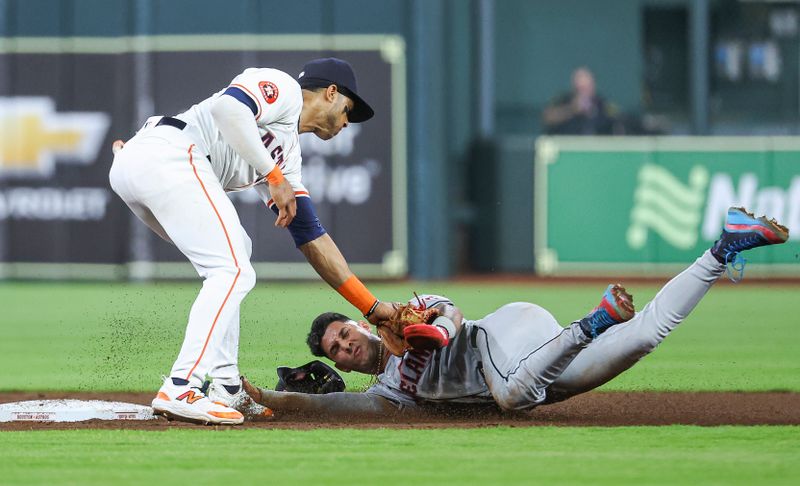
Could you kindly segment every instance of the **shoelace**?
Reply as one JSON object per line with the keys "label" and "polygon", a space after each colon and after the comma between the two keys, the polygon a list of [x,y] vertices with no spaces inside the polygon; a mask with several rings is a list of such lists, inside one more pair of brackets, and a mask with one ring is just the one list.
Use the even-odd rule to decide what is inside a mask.
{"label": "shoelace", "polygon": [[746,259],[739,253],[727,252],[725,258],[726,274],[733,283],[738,283],[742,281],[744,277],[744,271],[746,263]]}
{"label": "shoelace", "polygon": [[617,323],[617,321],[609,314],[604,309],[600,309],[592,316],[590,320],[594,326],[599,327],[595,325],[599,324],[601,326],[609,326]]}
{"label": "shoelace", "polygon": [[738,253],[743,250],[753,248],[758,243],[762,240],[761,235],[751,235],[731,243],[728,248],[728,252],[733,254]]}
{"label": "shoelace", "polygon": [[755,234],[733,242],[728,246],[725,257],[726,274],[731,281],[735,283],[741,282],[744,277],[744,271],[746,263],[746,259],[739,253],[743,250],[755,247],[762,239],[760,235]]}
{"label": "shoelace", "polygon": [[595,338],[599,335],[599,331],[617,323],[617,321],[604,309],[600,308],[595,310],[591,315],[586,318],[589,322],[592,336],[590,337]]}

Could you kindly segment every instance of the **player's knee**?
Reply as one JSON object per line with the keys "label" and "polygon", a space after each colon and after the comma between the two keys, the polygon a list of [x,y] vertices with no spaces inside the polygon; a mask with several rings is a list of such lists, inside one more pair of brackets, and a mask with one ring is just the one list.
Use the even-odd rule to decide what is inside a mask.
{"label": "player's knee", "polygon": [[255,286],[256,278],[255,270],[249,262],[239,262],[239,264],[227,264],[212,268],[203,274],[207,282],[211,280],[220,282],[220,285],[231,286],[233,292],[246,294]]}
{"label": "player's knee", "polygon": [[239,291],[247,293],[255,287],[256,281],[256,273],[252,265],[248,261],[245,265],[240,265],[240,271],[239,276],[237,282],[237,287]]}
{"label": "player's knee", "polygon": [[627,346],[630,351],[627,355],[640,358],[652,352],[669,334],[669,330],[660,325],[644,332],[643,332],[636,336],[631,336],[630,340],[628,341]]}
{"label": "player's knee", "polygon": [[515,382],[509,381],[501,390],[492,390],[493,396],[498,406],[505,410],[529,410],[544,402],[546,398],[545,390],[534,387],[526,386],[521,386]]}

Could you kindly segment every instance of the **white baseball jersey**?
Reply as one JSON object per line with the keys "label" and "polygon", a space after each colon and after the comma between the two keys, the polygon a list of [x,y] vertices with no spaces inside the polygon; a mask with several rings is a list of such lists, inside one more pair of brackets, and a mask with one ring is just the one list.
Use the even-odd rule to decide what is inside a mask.
{"label": "white baseball jersey", "polygon": [[186,132],[198,145],[198,149],[210,157],[212,167],[226,192],[246,189],[262,181],[265,174],[259,174],[224,141],[211,113],[212,103],[230,87],[238,88],[248,96],[256,109],[255,118],[262,141],[275,162],[295,190],[303,195],[308,194],[301,182],[301,157],[298,128],[299,119],[303,104],[302,90],[296,80],[285,72],[270,68],[249,68],[232,80],[229,86],[175,117],[187,122]]}

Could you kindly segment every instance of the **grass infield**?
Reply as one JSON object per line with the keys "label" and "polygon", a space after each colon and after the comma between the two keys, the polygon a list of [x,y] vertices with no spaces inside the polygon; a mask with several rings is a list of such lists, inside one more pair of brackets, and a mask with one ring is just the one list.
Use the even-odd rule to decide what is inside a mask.
{"label": "grass infield", "polygon": [[[178,352],[185,328],[186,317],[200,283],[119,284],[90,284],[0,283],[0,299],[4,304],[4,315],[0,325],[0,367],[3,371],[0,390],[156,390]],[[745,283],[738,285],[719,285],[711,290],[693,313],[654,353],[603,388],[607,390],[800,390],[800,362],[796,357],[800,335],[796,303],[797,287],[752,285]],[[242,305],[240,359],[241,371],[263,386],[275,385],[275,368],[280,365],[299,365],[312,358],[303,342],[312,318],[329,309],[353,315],[355,310],[322,283],[272,283],[260,283]],[[562,324],[582,316],[597,303],[604,288],[600,285],[574,284],[513,284],[401,283],[371,285],[372,290],[384,300],[406,300],[413,290],[450,296],[469,318],[478,318],[511,301],[532,301],[550,310]],[[659,290],[654,285],[629,285],[639,309]],[[357,390],[366,385],[369,378],[353,374],[344,376],[350,389]]]}
{"label": "grass infield", "polygon": [[669,427],[603,428],[515,428],[411,430],[354,430],[346,429],[301,431],[279,430],[172,430],[161,432],[92,430],[0,433],[0,465],[4,484],[166,484],[174,482],[197,484],[256,484],[329,485],[376,484],[387,485],[432,484],[554,484],[793,484],[800,475],[799,427],[723,427],[711,428],[677,426]]}

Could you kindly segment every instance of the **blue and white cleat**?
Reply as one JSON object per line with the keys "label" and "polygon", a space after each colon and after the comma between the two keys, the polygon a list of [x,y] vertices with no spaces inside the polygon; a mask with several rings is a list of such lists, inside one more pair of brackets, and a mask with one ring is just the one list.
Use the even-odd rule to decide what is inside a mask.
{"label": "blue and white cleat", "polygon": [[595,338],[613,326],[630,320],[635,314],[635,310],[633,302],[633,297],[619,284],[613,284],[608,286],[599,305],[592,310],[588,315],[581,320],[577,321],[585,335]]}
{"label": "blue and white cleat", "polygon": [[746,261],[739,253],[757,247],[785,243],[788,239],[789,233],[788,228],[781,225],[774,219],[769,220],[764,216],[757,218],[745,209],[737,207],[731,207],[728,211],[724,228],[720,237],[710,250],[712,255],[721,263],[726,265],[729,278],[735,282],[741,281],[744,275],[744,268]]}

